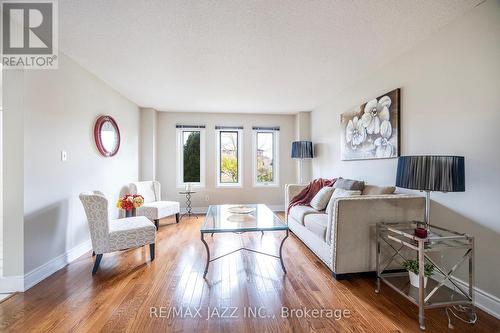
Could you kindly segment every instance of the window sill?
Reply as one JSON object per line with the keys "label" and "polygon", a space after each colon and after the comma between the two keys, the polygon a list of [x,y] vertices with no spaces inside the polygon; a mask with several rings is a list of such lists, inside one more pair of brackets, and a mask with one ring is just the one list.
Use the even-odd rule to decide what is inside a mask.
{"label": "window sill", "polygon": [[262,188],[279,188],[280,186],[280,184],[273,183],[267,184],[263,184],[255,183],[254,182],[253,187]]}
{"label": "window sill", "polygon": [[[196,190],[200,190],[206,187],[205,186],[204,184],[199,185],[195,185],[191,184],[191,189]],[[181,184],[177,184],[176,187],[177,190],[185,190],[186,186],[187,185]]]}
{"label": "window sill", "polygon": [[218,184],[217,183],[216,188],[229,188],[227,189],[236,188],[243,188],[242,184]]}

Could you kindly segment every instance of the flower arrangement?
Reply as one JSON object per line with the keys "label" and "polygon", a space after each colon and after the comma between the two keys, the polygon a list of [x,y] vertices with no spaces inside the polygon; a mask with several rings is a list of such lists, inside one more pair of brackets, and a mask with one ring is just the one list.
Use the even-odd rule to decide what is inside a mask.
{"label": "flower arrangement", "polygon": [[117,202],[117,208],[122,209],[126,211],[130,211],[137,208],[141,207],[144,203],[144,198],[140,195],[135,195],[127,194],[122,197],[119,198]]}

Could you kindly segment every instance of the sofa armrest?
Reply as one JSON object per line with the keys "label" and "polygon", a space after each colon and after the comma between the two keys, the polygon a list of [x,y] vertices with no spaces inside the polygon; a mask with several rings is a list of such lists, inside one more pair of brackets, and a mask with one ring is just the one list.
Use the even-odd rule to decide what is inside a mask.
{"label": "sofa armrest", "polygon": [[307,187],[307,185],[295,184],[286,184],[285,187],[285,221],[287,221],[288,206],[290,201],[305,188]]}
{"label": "sofa armrest", "polygon": [[425,209],[425,198],[413,195],[398,195],[362,196],[347,197],[337,199],[331,212],[330,239],[333,271],[338,274],[373,271],[375,270],[376,254],[376,241],[375,228],[377,223],[386,222],[424,221]]}

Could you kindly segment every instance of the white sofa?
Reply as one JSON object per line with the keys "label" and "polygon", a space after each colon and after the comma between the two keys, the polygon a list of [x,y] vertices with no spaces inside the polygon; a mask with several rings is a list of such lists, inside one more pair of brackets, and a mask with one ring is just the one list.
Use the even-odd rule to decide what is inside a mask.
{"label": "white sofa", "polygon": [[[346,278],[351,273],[371,272],[376,270],[376,250],[375,229],[376,223],[381,222],[424,221],[425,199],[419,196],[402,194],[389,194],[387,195],[360,195],[342,198],[332,198],[333,202],[329,206],[328,211],[317,211],[309,206],[298,206],[292,207],[286,217],[289,228],[332,272],[336,279]],[[306,185],[287,184],[285,188],[285,207]]]}
{"label": "white sofa", "polygon": [[132,194],[138,194],[143,196],[144,200],[144,205],[136,209],[136,216],[144,216],[151,220],[155,224],[157,231],[159,227],[159,220],[169,216],[175,215],[176,219],[176,223],[179,223],[180,215],[180,206],[179,202],[171,201],[161,201],[161,190],[160,183],[156,181],[144,181],[142,182],[134,182],[129,185]]}

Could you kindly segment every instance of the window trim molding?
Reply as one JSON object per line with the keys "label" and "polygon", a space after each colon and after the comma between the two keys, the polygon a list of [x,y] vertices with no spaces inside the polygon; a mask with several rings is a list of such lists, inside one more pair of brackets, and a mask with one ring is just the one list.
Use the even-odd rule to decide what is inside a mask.
{"label": "window trim molding", "polygon": [[[205,165],[206,157],[205,128],[200,126],[198,127],[184,127],[176,127],[176,182],[176,186],[178,189],[182,189],[188,184],[195,188],[205,188]],[[182,134],[187,131],[200,131],[200,183],[188,182],[183,182],[183,139]]]}
{"label": "window trim molding", "polygon": [[[267,188],[272,187],[280,187],[279,174],[279,170],[280,166],[279,159],[279,128],[277,129],[254,129],[252,135],[252,171],[253,187],[263,187]],[[267,183],[262,183],[257,181],[257,133],[273,133],[273,166],[274,178],[273,182]]]}
{"label": "window trim molding", "polygon": [[[216,136],[216,147],[215,151],[216,157],[216,179],[215,184],[216,188],[243,188],[243,129],[241,128],[234,127],[232,128],[218,128],[215,130]],[[237,132],[237,141],[238,157],[237,155],[238,163],[238,183],[221,183],[220,180],[220,132]]]}

